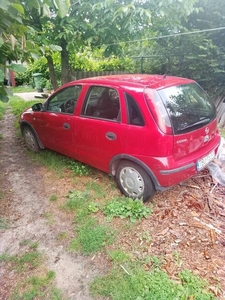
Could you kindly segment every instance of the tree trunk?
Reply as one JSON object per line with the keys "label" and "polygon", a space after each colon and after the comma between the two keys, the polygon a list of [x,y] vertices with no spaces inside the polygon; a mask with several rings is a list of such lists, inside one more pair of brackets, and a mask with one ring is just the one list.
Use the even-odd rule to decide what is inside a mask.
{"label": "tree trunk", "polygon": [[49,70],[50,78],[51,83],[54,90],[56,90],[58,87],[58,85],[55,72],[52,56],[51,55],[47,55],[49,56],[46,56]]}
{"label": "tree trunk", "polygon": [[61,40],[61,49],[62,47],[61,55],[61,59],[62,71],[61,76],[62,74],[61,80],[62,78],[62,84],[69,82],[71,79],[70,75],[69,60],[69,54],[67,48],[67,42],[63,37]]}

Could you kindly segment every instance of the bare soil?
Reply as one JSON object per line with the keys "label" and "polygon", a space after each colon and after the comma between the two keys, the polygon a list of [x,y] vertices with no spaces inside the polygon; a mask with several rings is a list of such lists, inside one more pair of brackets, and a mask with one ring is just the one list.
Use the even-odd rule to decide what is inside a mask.
{"label": "bare soil", "polygon": [[[48,173],[45,168],[40,167],[29,158],[27,150],[21,138],[16,136],[16,131],[14,126],[15,118],[8,110],[0,124],[0,132],[3,137],[0,141],[0,189],[1,193],[0,202],[0,217],[5,218],[10,225],[10,228],[0,231],[0,254],[7,253],[11,255],[25,252],[24,241],[29,240],[39,243],[38,250],[42,252],[46,259],[46,268],[49,270],[54,270],[56,274],[56,286],[63,291],[66,299],[81,299],[88,300],[92,299],[89,294],[88,285],[94,277],[104,271],[104,266],[99,266],[88,257],[66,251],[67,245],[66,240],[60,241],[60,233],[65,232],[68,239],[73,237],[73,219],[64,212],[54,208],[49,199],[53,194],[62,195],[68,193],[72,183],[63,179],[58,183],[58,179],[54,178],[54,174]],[[0,299],[4,300],[8,298],[12,290],[20,279],[20,275],[10,271],[4,263],[0,263]]]}
{"label": "bare soil", "polygon": [[[31,160],[21,138],[17,136],[13,124],[15,120],[9,110],[0,124],[0,132],[4,138],[0,140],[0,191],[4,191],[4,195],[0,197],[0,206],[1,216],[8,220],[10,228],[0,231],[0,253],[16,254],[24,251],[23,241],[29,239],[39,242],[38,250],[45,254],[47,269],[56,271],[56,286],[61,289],[68,299],[91,300],[88,290],[88,285],[94,277],[105,273],[108,269],[109,263],[103,253],[90,257],[72,253],[67,251],[68,242],[74,235],[73,226],[73,218],[68,214],[49,201],[51,195],[56,193],[61,200],[69,190],[74,187],[69,177],[59,178]],[[186,268],[209,281],[211,291],[220,299],[225,299],[225,188],[219,185],[212,179],[206,169],[198,175],[175,187],[168,191],[157,193],[152,200],[154,207],[153,213],[135,227],[135,232],[120,228],[120,220],[115,220],[113,225],[118,227],[121,231],[117,241],[109,247],[131,252],[139,258],[144,258],[148,255],[162,257],[164,270],[175,280],[179,271]],[[0,299],[6,299],[19,278],[2,264],[0,272]],[[62,241],[58,238],[62,232],[67,232],[67,239]],[[146,270],[151,269],[151,263],[145,263]]]}

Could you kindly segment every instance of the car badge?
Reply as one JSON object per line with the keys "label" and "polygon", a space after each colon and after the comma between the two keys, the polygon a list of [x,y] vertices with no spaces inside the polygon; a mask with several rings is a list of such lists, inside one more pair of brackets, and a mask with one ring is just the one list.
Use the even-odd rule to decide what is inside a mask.
{"label": "car badge", "polygon": [[205,130],[206,136],[209,132],[209,128],[207,127],[206,126]]}

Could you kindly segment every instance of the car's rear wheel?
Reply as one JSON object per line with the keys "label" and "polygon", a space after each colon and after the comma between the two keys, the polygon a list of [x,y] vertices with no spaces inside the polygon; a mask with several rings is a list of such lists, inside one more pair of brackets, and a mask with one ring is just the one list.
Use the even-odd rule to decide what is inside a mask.
{"label": "car's rear wheel", "polygon": [[23,134],[27,148],[33,152],[39,152],[40,150],[40,148],[37,141],[36,137],[34,133],[30,127],[26,126],[23,130]]}
{"label": "car's rear wheel", "polygon": [[145,171],[144,169],[143,169],[138,165],[130,161],[125,160],[127,161],[122,161],[119,165],[116,172],[116,180],[119,187],[122,193],[126,196],[133,199],[141,199],[146,202],[149,198],[153,196],[155,192],[155,188],[153,183],[151,179]]}

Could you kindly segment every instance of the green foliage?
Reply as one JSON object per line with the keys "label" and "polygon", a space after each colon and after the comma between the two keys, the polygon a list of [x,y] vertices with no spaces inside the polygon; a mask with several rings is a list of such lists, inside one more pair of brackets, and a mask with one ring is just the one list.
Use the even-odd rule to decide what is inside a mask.
{"label": "green foliage", "polygon": [[68,200],[66,202],[64,206],[66,210],[73,211],[74,211],[80,208],[84,209],[84,208],[86,205],[86,203],[89,198],[89,193],[86,191],[83,192],[79,191],[70,191],[67,195]]}
{"label": "green foliage", "polygon": [[113,262],[119,264],[124,263],[130,261],[131,258],[129,254],[119,249],[120,250],[112,250],[108,252],[109,257],[111,258]]}
{"label": "green foliage", "polygon": [[124,197],[119,200],[114,200],[106,204],[106,205],[103,210],[104,214],[108,217],[111,218],[116,217],[125,218],[129,218],[131,222],[136,222],[134,221],[139,220],[142,218],[147,218],[151,212],[151,209],[146,206],[139,200],[128,199]]}
{"label": "green foliage", "polygon": [[96,220],[90,217],[89,216],[88,220],[84,223],[80,225],[77,231],[77,238],[72,240],[70,245],[70,249],[75,251],[79,250],[84,254],[90,254],[95,253],[102,249],[104,246],[109,244],[113,242],[115,235],[115,233],[107,226],[97,224]]}
{"label": "green foliage", "polygon": [[24,93],[29,92],[33,92],[36,90],[31,86],[33,85],[23,85],[25,86],[21,86],[11,87],[11,91],[14,93]]}
{"label": "green foliage", "polygon": [[180,278],[184,287],[186,290],[187,295],[194,295],[196,300],[201,299],[207,300],[209,299],[213,299],[211,293],[207,294],[208,281],[207,283],[207,281],[196,276],[188,270],[183,270],[179,275]]}
{"label": "green foliage", "polygon": [[1,120],[6,110],[6,104],[0,101],[0,120]]}
{"label": "green foliage", "polygon": [[57,197],[58,199],[57,195],[53,194],[53,196],[52,194],[49,200],[52,202],[53,202],[57,201]]}
{"label": "green foliage", "polygon": [[114,267],[108,275],[96,279],[92,282],[91,287],[92,294],[95,296],[100,295],[104,297],[109,297],[113,300],[125,300],[129,299],[144,300],[149,300],[154,299],[161,300],[168,299],[166,300],[183,299],[210,300],[215,299],[212,293],[204,287],[198,277],[192,275],[195,279],[195,280],[191,290],[189,282],[176,283],[168,277],[168,275],[163,271],[156,269],[151,270],[147,272],[143,269],[134,264],[127,264]]}
{"label": "green foliage", "polygon": [[41,256],[39,252],[31,248],[29,252],[21,255],[17,255],[9,256],[9,255],[5,253],[1,255],[0,256],[0,261],[4,261],[12,263],[11,264],[13,269],[19,272],[23,272],[28,270],[28,269],[37,267],[40,264],[41,260]]}
{"label": "green foliage", "polygon": [[62,295],[61,291],[53,287],[52,286],[52,281],[54,280],[55,276],[55,272],[53,271],[48,271],[46,275],[44,276],[32,276],[27,279],[24,283],[18,285],[11,298],[13,300],[20,299],[29,300],[38,298],[39,299],[52,299],[58,300],[62,299]]}
{"label": "green foliage", "polygon": [[88,211],[94,213],[98,212],[100,208],[98,204],[99,203],[91,202],[90,202],[88,206]]}
{"label": "green foliage", "polygon": [[90,175],[91,168],[90,167],[79,162],[74,160],[70,160],[69,163],[69,167],[75,175],[82,176],[86,176]]}
{"label": "green foliage", "polygon": [[25,109],[30,107],[34,104],[37,103],[37,100],[26,101],[21,98],[17,96],[12,96],[14,97],[10,97],[9,105],[12,107],[12,111],[15,116],[18,117]]}
{"label": "green foliage", "polygon": [[99,52],[97,57],[95,56],[96,52],[88,50],[84,50],[84,52],[82,53],[74,53],[70,55],[70,63],[74,71],[120,71],[133,72],[134,70],[134,65],[132,59],[131,59],[127,57],[123,58],[112,56],[108,57],[110,58],[105,58],[103,54]]}
{"label": "green foliage", "polygon": [[33,160],[37,161],[48,168],[48,169],[53,170],[59,174],[63,177],[63,173],[68,167],[71,160],[71,159],[55,152],[48,150],[44,150],[39,153],[39,155],[35,155],[34,153],[29,153],[31,156]]}
{"label": "green foliage", "polygon": [[[5,229],[9,228],[9,226],[8,221],[4,218],[0,217],[0,231],[1,229]],[[1,198],[1,192],[0,194],[0,200]]]}

